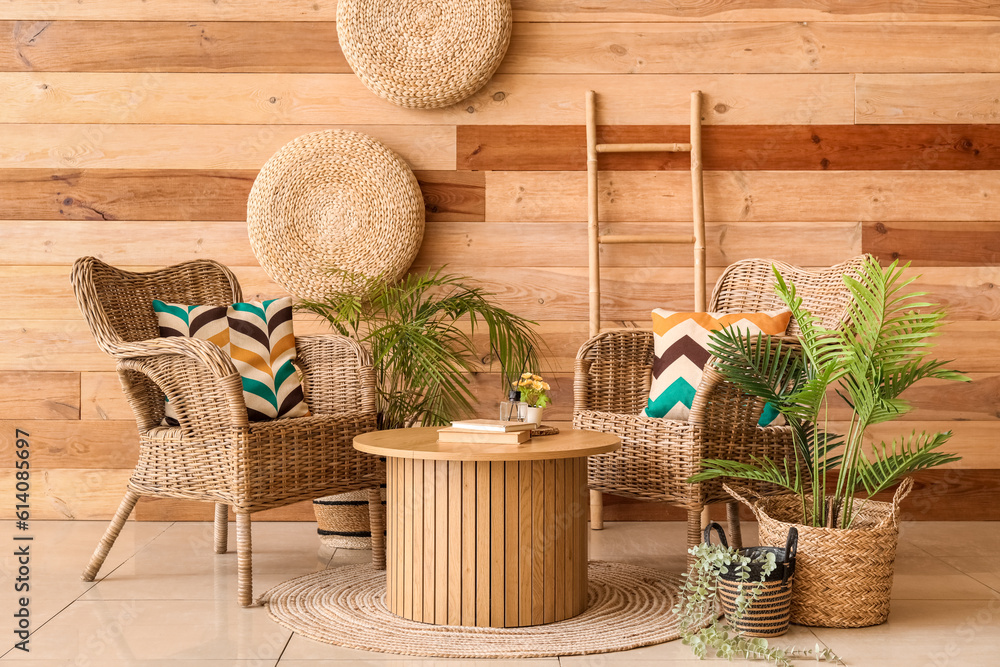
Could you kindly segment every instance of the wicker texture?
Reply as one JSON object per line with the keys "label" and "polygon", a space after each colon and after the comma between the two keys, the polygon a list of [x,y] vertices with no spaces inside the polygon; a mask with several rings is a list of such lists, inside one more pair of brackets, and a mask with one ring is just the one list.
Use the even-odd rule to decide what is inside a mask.
{"label": "wicker texture", "polygon": [[[801,625],[842,628],[866,627],[883,623],[888,619],[898,533],[899,504],[912,489],[912,478],[906,478],[898,488],[891,503],[868,501],[858,507],[852,527],[848,529],[814,527],[801,524],[802,502],[798,495],[787,494],[764,497],[738,486],[730,492],[750,507],[758,520],[761,545],[781,545],[792,526],[798,529],[799,547],[790,612],[790,622]],[[811,508],[811,496],[807,496],[806,505]]]}
{"label": "wicker texture", "polygon": [[[740,585],[736,581],[720,578],[718,584],[720,602],[729,622],[746,636],[767,638],[780,636],[786,633],[789,625],[793,580],[782,582],[781,580],[764,582],[758,595],[740,619],[731,618],[736,609],[736,599],[740,592]],[[744,594],[756,586],[756,582],[743,583]]]}
{"label": "wicker texture", "polygon": [[[731,500],[722,488],[722,479],[689,485],[685,480],[700,470],[700,461],[705,457],[749,462],[751,456],[765,456],[781,460],[792,453],[792,436],[789,426],[756,426],[765,403],[723,379],[708,362],[687,422],[638,416],[648,399],[654,353],[652,331],[627,329],[596,334],[580,348],[575,363],[574,396],[574,427],[614,434],[623,440],[620,451],[590,457],[589,480],[591,489],[626,497],[672,503],[688,509],[688,547],[697,545],[701,539],[700,511],[706,504]],[[841,275],[858,270],[864,257],[815,273],[770,260],[754,259],[741,261],[727,268],[717,283],[708,309],[713,312],[749,312],[773,310],[784,305],[773,292],[774,280],[771,264],[777,265],[786,281],[794,283],[807,308],[831,327],[845,319],[849,296]],[[730,535],[734,546],[741,546],[738,515],[730,503]],[[777,490],[759,483],[752,488],[759,493],[773,493]],[[794,318],[788,326],[790,335],[800,332]]]}
{"label": "wicker texture", "polygon": [[[163,497],[210,501],[217,504],[215,551],[226,551],[226,505],[236,511],[240,603],[247,606],[252,601],[250,513],[324,495],[374,487],[384,482],[384,470],[377,459],[352,448],[353,436],[375,429],[374,379],[368,355],[355,341],[336,335],[304,337],[299,352],[306,375],[306,398],[314,416],[248,423],[240,376],[224,352],[209,342],[187,338],[159,338],[151,300],[155,296],[183,303],[226,304],[241,300],[241,290],[233,274],[219,263],[201,260],[147,273],[127,273],[89,257],[75,262],[72,277],[77,301],[101,349],[115,358],[123,390],[137,420],[140,441],[138,462],[128,484],[125,498],[83,577],[92,581],[139,496]],[[161,427],[165,394],[177,409],[179,427]],[[350,379],[349,387],[334,389],[321,386],[325,382]],[[371,523],[382,525],[381,506],[378,502]],[[323,368],[311,379],[307,371]]]}
{"label": "wicker texture", "polygon": [[438,108],[452,105],[474,94],[487,83],[504,57],[511,36],[512,16],[510,0],[339,0],[337,8],[337,27],[340,46],[348,63],[367,88],[377,95],[399,106],[411,108]]}
{"label": "wicker texture", "polygon": [[[367,491],[356,491],[313,499],[313,507],[317,522],[317,530],[321,544],[326,547],[352,549],[371,549],[370,515],[368,504],[368,495]],[[380,491],[380,503],[385,506],[385,487]]]}
{"label": "wicker texture", "polygon": [[424,205],[418,181],[405,162],[383,144],[364,134],[342,130],[328,130],[300,136],[277,151],[260,170],[248,197],[247,226],[253,252],[268,275],[291,293],[303,298],[320,299],[334,289],[351,289],[352,282],[337,270],[395,281],[406,272],[418,251],[424,234]]}

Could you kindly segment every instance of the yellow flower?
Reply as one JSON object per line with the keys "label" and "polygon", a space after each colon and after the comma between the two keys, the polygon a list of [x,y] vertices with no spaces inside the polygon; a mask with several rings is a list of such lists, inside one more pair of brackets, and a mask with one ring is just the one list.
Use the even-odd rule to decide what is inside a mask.
{"label": "yellow flower", "polygon": [[548,383],[544,382],[542,382],[541,385],[542,389],[546,391],[550,390],[550,386]]}
{"label": "yellow flower", "polygon": [[526,379],[531,378],[533,377],[531,373],[530,372],[526,372],[522,374],[521,378]]}

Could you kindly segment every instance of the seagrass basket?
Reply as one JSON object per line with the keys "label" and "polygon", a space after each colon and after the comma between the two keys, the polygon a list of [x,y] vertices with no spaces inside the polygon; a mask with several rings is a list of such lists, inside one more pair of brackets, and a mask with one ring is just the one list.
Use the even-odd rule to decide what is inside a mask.
{"label": "seagrass basket", "polygon": [[897,489],[892,502],[867,501],[856,512],[853,526],[848,529],[815,527],[802,524],[802,500],[796,494],[762,497],[742,489],[725,488],[731,495],[750,507],[758,521],[760,542],[765,545],[780,544],[792,526],[798,530],[799,550],[790,609],[790,622],[799,625],[842,628],[865,627],[884,623],[888,618],[898,532],[899,505],[912,489],[912,478],[905,478]]}
{"label": "seagrass basket", "polygon": [[[371,549],[371,538],[368,493],[367,489],[317,498],[312,501],[317,521],[317,531],[321,544],[327,548],[362,549]],[[385,506],[385,484],[381,488],[382,505]]]}
{"label": "seagrass basket", "polygon": [[[740,582],[734,572],[720,575],[717,584],[719,599],[728,622],[732,627],[748,637],[775,637],[785,634],[788,630],[797,544],[797,531],[794,527],[789,530],[784,548],[770,547],[751,547],[740,549],[741,554],[754,558],[765,552],[774,552],[777,567],[761,581],[762,567],[760,563],[751,563],[748,581]],[[744,596],[752,590],[761,587],[758,593],[740,618],[735,618],[738,597],[741,593],[741,582]],[[716,531],[722,546],[729,546],[724,532],[720,524],[712,522],[704,531],[704,542],[709,543],[712,530]]]}

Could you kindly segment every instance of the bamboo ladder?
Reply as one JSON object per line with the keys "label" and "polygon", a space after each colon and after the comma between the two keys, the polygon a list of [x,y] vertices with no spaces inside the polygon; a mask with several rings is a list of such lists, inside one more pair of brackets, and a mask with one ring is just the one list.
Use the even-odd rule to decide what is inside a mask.
{"label": "bamboo ladder", "polygon": [[[693,244],[693,252],[695,311],[702,312],[706,311],[706,266],[703,181],[701,149],[701,91],[691,92],[690,133],[689,143],[645,143],[611,144],[597,142],[596,93],[590,89],[586,94],[588,197],[589,304],[589,336],[601,333],[600,299],[600,245],[605,244]],[[599,181],[598,156],[603,153],[635,153],[640,152],[690,152],[690,169],[692,186],[693,234],[601,234],[599,227]],[[590,495],[591,529],[603,529],[603,504],[601,492],[591,490]],[[702,524],[707,520],[707,507],[702,516]]]}

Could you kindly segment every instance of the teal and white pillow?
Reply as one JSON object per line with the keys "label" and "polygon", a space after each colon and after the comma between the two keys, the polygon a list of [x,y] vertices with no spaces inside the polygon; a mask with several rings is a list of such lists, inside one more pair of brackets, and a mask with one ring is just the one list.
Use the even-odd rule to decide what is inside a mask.
{"label": "teal and white pillow", "polygon": [[[180,305],[153,300],[153,309],[157,316],[160,336],[182,336],[198,338],[214,343],[229,355],[241,376],[249,421],[260,421],[278,418],[305,416],[309,414],[299,376],[294,364],[296,355],[295,340],[292,325],[292,299],[287,297],[259,302],[244,302],[223,306]],[[177,424],[177,414],[168,401],[166,405],[166,422]]]}

